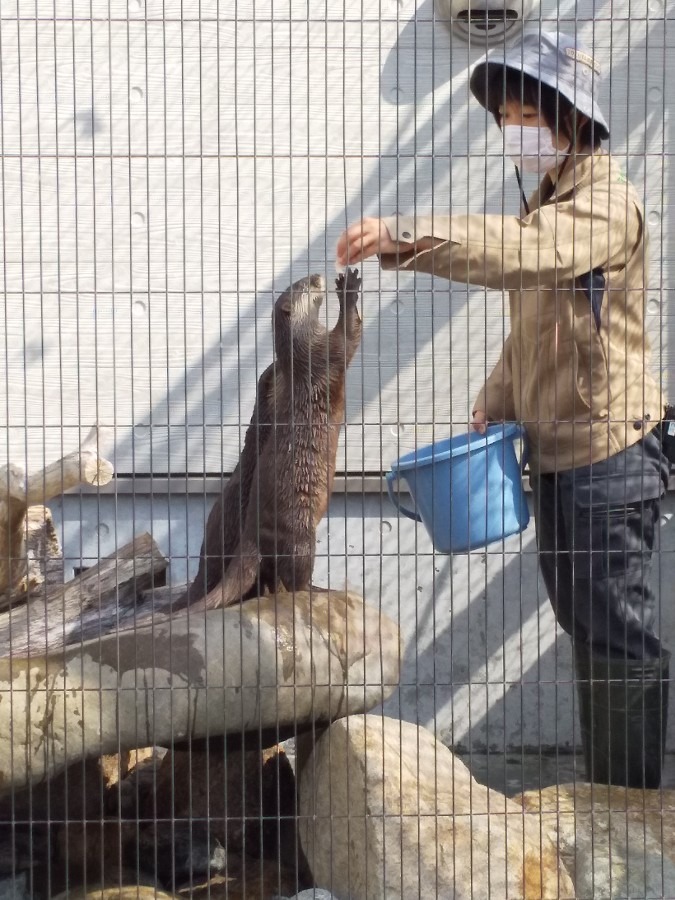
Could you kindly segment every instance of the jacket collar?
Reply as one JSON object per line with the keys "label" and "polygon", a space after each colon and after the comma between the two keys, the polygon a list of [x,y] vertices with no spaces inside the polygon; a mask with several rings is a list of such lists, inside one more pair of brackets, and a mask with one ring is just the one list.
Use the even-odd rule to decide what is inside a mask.
{"label": "jacket collar", "polygon": [[527,201],[531,211],[540,207],[545,197],[550,194],[549,198],[545,202],[550,203],[563,199],[580,187],[588,184],[592,181],[609,177],[611,158],[605,151],[601,150],[593,154],[576,155],[568,160],[559,177],[559,170],[551,175],[547,174],[542,181],[537,189]]}

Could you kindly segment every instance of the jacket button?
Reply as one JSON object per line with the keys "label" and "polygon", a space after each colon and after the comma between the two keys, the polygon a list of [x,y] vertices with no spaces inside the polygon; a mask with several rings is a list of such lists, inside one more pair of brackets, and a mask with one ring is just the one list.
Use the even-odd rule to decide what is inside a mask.
{"label": "jacket button", "polygon": [[409,231],[406,231],[402,232],[402,238],[407,240],[411,239],[412,236],[410,232]]}
{"label": "jacket button", "polygon": [[641,430],[642,428],[642,422],[640,421],[635,421],[633,424],[633,428],[636,430]]}

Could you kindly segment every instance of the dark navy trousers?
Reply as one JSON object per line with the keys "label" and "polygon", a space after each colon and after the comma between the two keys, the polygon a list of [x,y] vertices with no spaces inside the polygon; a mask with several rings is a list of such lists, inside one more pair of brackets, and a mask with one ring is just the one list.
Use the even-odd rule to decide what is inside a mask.
{"label": "dark navy trousers", "polygon": [[533,475],[531,479],[540,569],[559,625],[576,641],[591,645],[594,652],[633,659],[649,659],[660,656],[660,642],[655,632],[657,611],[655,594],[650,583],[653,551],[659,528],[660,500],[668,481],[668,464],[661,450],[660,433],[658,427],[635,445],[599,463],[553,474]]}

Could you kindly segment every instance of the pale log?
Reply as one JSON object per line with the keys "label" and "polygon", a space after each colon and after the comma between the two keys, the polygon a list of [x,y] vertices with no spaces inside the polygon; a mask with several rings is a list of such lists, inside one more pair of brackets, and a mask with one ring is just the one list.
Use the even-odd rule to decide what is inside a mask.
{"label": "pale log", "polygon": [[152,586],[157,576],[166,570],[168,562],[150,535],[143,533],[66,584],[51,587],[25,604],[0,615],[0,657],[50,654],[71,643],[104,634],[117,626],[120,621],[134,617],[138,594]]}
{"label": "pale log", "polygon": [[0,468],[0,597],[4,596],[6,602],[28,592],[42,580],[33,576],[27,557],[26,542],[26,511],[33,506],[44,506],[48,500],[65,492],[80,484],[99,486],[109,483],[113,474],[113,465],[99,455],[103,443],[110,443],[110,430],[94,426],[78,450],[47,466],[44,470],[28,475],[19,467],[11,463]]}

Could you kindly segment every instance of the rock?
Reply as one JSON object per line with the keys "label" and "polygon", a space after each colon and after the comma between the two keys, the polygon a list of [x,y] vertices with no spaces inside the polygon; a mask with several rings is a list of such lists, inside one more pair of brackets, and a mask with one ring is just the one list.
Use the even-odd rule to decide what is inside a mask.
{"label": "rock", "polygon": [[176,895],[163,892],[151,886],[141,885],[130,885],[126,886],[87,888],[71,888],[55,896],[51,900],[175,900]]}
{"label": "rock", "polygon": [[99,758],[99,765],[106,788],[110,788],[123,781],[142,764],[149,759],[154,759],[159,752],[161,760],[164,750],[154,747],[136,749],[123,753],[106,755]]}
{"label": "rock", "polygon": [[40,880],[48,868],[55,838],[63,827],[60,823],[65,821],[80,822],[87,820],[101,820],[104,808],[104,783],[97,759],[79,761],[45,784],[25,788],[15,793],[13,798],[4,796],[0,801],[0,875],[11,874],[25,868],[35,870],[34,879]]}
{"label": "rock", "polygon": [[154,796],[159,770],[163,759],[168,751],[162,748],[147,748],[137,751],[133,751],[123,755],[128,774],[117,784],[109,785],[105,800],[106,813],[125,819],[137,819],[145,814],[145,818],[154,818],[151,801]]}
{"label": "rock", "polygon": [[[109,819],[96,821],[63,823],[58,828],[55,843],[55,865],[57,869],[56,879],[60,876],[65,884],[76,884],[85,877],[88,883],[119,883],[120,873],[137,865],[135,851],[138,833],[138,823]],[[148,883],[155,883],[150,874],[150,868],[145,870],[141,860],[139,869],[146,874]]]}
{"label": "rock", "polygon": [[212,878],[208,882],[178,891],[178,897],[194,900],[270,900],[274,897],[294,894],[298,889],[298,880],[292,868],[287,868],[274,861],[241,857],[229,854],[226,874]]}
{"label": "rock", "polygon": [[26,872],[22,872],[7,878],[0,878],[0,900],[31,900],[31,894],[28,884],[28,876]]}
{"label": "rock", "polygon": [[530,791],[513,798],[527,811],[540,815],[542,824],[559,847],[561,856],[575,883],[577,895],[602,900],[609,898],[675,897],[675,790],[643,790],[596,784],[579,783],[548,787],[542,791]]}
{"label": "rock", "polygon": [[[164,887],[172,890],[204,880],[226,871],[227,857],[223,846],[214,836],[210,823],[203,821],[186,821],[148,823],[139,827],[137,851],[139,866],[149,872]],[[136,859],[127,853],[130,863]]]}
{"label": "rock", "polygon": [[19,825],[15,826],[9,823],[1,823],[0,828],[0,881],[8,876],[13,876],[21,872],[27,872],[34,868],[47,865],[50,857],[50,847],[46,839],[46,829],[41,833],[33,834],[30,825]]}
{"label": "rock", "polygon": [[105,782],[97,759],[82,759],[45,783],[15,791],[14,796],[0,797],[0,822],[10,822],[27,819],[37,823],[70,820],[82,820],[103,817]]}
{"label": "rock", "polygon": [[241,751],[226,750],[224,739],[212,739],[206,747],[191,751],[174,751],[165,756],[158,775],[153,808],[144,810],[145,817],[187,822],[193,819],[207,819],[212,833],[229,851],[240,852],[256,857],[275,858],[280,839],[279,820],[286,820],[285,833],[295,830],[295,776],[285,752],[276,746],[263,751],[254,749]]}
{"label": "rock", "polygon": [[338,900],[335,895],[330,892],[323,889],[307,889],[295,894],[291,897],[281,898],[283,897],[276,897],[272,900]]}
{"label": "rock", "polygon": [[126,754],[127,760],[127,778],[146,766],[153,766],[158,760],[160,763],[168,751],[164,748],[153,746],[151,747],[133,749]]}
{"label": "rock", "polygon": [[329,591],[322,593],[277,594],[197,615],[182,611],[169,619],[106,635],[44,657],[0,659],[0,793],[9,794],[29,783],[39,784],[77,760],[154,745],[170,746],[177,742],[223,734],[274,732],[276,741],[336,718],[364,711],[382,703],[396,688],[402,651],[398,625],[352,592]]}
{"label": "rock", "polygon": [[129,753],[111,754],[100,757],[99,764],[102,778],[107,789],[111,788],[124,780],[128,773],[128,763]]}
{"label": "rock", "polygon": [[88,882],[111,884],[120,880],[120,872],[134,872],[134,882],[138,881],[138,872],[144,875],[143,881],[169,889],[225,872],[227,855],[206,821],[123,822],[115,818],[98,822],[62,824],[57,834],[55,858],[56,874],[66,883],[77,883],[85,877]]}
{"label": "rock", "polygon": [[[192,877],[192,897],[207,897],[206,883],[214,898],[270,898],[273,894],[288,889],[293,893],[312,884],[311,874],[300,848],[296,824],[296,785],[292,767],[282,748],[232,750],[221,737],[215,739],[190,751],[177,750],[167,754],[161,765],[151,806],[142,811],[144,817],[158,820],[156,833],[151,825],[145,826],[139,851],[141,861],[157,846],[158,877],[163,885],[183,893],[182,877],[188,883]],[[160,866],[163,843],[170,835],[169,827],[184,831],[185,863],[172,882],[170,872]],[[200,884],[198,878],[205,849],[215,849],[217,854],[223,846],[227,848],[226,870]],[[209,844],[204,833],[200,844],[194,840],[196,825],[208,823]],[[166,854],[167,864],[181,856]],[[212,859],[211,873],[216,869]],[[190,829],[193,836],[189,844]]]}
{"label": "rock", "polygon": [[538,815],[524,816],[521,806],[476,782],[462,763],[426,729],[394,719],[374,715],[354,716],[335,722],[323,733],[301,768],[299,778],[299,828],[302,846],[318,887],[330,888],[338,897],[353,900],[434,897],[459,900],[574,898],[573,884],[559,859],[555,845],[542,834]]}

